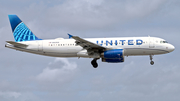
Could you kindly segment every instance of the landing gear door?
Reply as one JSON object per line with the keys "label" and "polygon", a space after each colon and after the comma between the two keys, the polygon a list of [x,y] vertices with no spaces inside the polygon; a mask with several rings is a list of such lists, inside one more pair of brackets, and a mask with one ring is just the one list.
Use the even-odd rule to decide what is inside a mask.
{"label": "landing gear door", "polygon": [[43,42],[41,41],[37,41],[38,45],[38,51],[43,51]]}
{"label": "landing gear door", "polygon": [[154,38],[149,37],[149,48],[154,48],[155,47],[154,44]]}

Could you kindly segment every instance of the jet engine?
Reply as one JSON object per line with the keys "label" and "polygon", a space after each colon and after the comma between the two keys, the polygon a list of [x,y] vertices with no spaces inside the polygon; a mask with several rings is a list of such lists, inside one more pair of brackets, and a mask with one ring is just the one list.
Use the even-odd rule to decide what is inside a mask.
{"label": "jet engine", "polygon": [[109,50],[105,51],[102,55],[102,62],[115,63],[120,62],[124,62],[124,50],[122,49],[112,49],[114,50]]}

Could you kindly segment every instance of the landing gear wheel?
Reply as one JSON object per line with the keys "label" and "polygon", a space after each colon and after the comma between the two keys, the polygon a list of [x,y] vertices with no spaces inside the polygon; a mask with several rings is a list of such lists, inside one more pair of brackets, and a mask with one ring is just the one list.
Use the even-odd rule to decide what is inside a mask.
{"label": "landing gear wheel", "polygon": [[150,60],[151,60],[150,64],[153,65],[154,65],[154,61],[152,61],[153,57],[153,55],[150,55]]}
{"label": "landing gear wheel", "polygon": [[153,65],[154,65],[154,61],[151,61],[150,64]]}
{"label": "landing gear wheel", "polygon": [[91,63],[95,69],[96,67],[97,69],[98,65],[96,61],[96,59],[94,59],[91,61]]}

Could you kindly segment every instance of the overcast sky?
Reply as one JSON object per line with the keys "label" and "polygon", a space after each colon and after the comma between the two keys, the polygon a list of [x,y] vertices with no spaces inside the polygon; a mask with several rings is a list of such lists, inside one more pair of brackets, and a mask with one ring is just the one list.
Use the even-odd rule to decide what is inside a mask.
{"label": "overcast sky", "polygon": [[[180,64],[179,60],[180,27],[180,0],[38,0],[0,0],[0,80],[0,100],[3,101],[178,101],[180,98]],[[155,65],[151,66],[149,56],[125,57],[125,62],[113,64],[111,63],[105,63],[98,59],[99,67],[95,69],[92,67],[90,63],[92,59],[74,58],[58,58],[36,55],[5,48],[5,41],[14,41],[8,18],[8,14],[17,14],[33,32],[37,37],[44,39],[54,39],[59,37],[68,38],[67,32],[84,38],[104,37],[147,36],[149,35],[162,38],[174,45],[176,49],[171,53],[162,55],[154,56]]]}

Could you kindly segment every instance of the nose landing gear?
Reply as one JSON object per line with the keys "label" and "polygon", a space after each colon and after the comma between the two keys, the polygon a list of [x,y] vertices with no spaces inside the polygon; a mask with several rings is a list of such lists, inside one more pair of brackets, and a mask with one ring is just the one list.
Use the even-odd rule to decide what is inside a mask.
{"label": "nose landing gear", "polygon": [[150,55],[150,60],[151,60],[150,64],[153,65],[154,65],[154,61],[152,61],[153,57],[154,56]]}
{"label": "nose landing gear", "polygon": [[154,65],[154,61],[151,61],[150,64],[153,65]]}
{"label": "nose landing gear", "polygon": [[91,62],[91,63],[95,69],[96,68],[98,67],[97,60],[99,58],[94,58]]}

